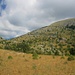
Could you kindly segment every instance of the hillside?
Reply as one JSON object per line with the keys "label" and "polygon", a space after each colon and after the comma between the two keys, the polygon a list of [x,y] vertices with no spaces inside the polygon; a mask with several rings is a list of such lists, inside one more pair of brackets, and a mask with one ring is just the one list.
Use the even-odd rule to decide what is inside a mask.
{"label": "hillside", "polygon": [[[44,27],[41,28],[33,31],[29,33],[19,37],[6,41],[5,42],[3,45],[4,48],[7,47],[5,48],[10,49],[18,51],[18,50],[21,49],[20,51],[23,49],[19,48],[20,49],[16,49],[17,48],[16,44],[21,43],[25,44],[24,43],[28,44],[25,46],[29,45],[29,46],[31,50],[28,52],[32,52],[35,51],[39,54],[50,54],[61,55],[65,54],[63,55],[68,55],[70,54],[69,50],[75,50],[75,19],[73,18],[74,19],[69,19],[56,22],[48,26]],[[7,48],[8,47],[10,48]]]}
{"label": "hillside", "polygon": [[21,53],[16,52],[12,51],[4,50],[0,50],[0,75],[61,75],[59,74],[64,75],[75,75],[75,60],[70,62],[70,61],[67,60],[67,57],[61,58],[61,56],[57,56],[54,58],[53,56],[47,55],[42,55],[38,56],[41,57],[37,60],[35,60],[33,59],[31,54]]}

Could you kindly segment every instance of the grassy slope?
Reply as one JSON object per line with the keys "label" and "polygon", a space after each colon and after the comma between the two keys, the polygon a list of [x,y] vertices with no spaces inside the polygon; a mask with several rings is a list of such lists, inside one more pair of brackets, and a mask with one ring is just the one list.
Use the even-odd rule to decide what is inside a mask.
{"label": "grassy slope", "polygon": [[[34,60],[32,59],[32,55],[30,54],[19,53],[17,52],[4,50],[0,50],[0,75],[75,75],[75,60],[70,62],[71,61],[67,61],[67,57],[64,58],[66,59],[61,59],[61,57],[60,56],[56,56],[54,59],[52,56],[44,55],[40,55],[41,58],[37,59],[39,60]],[[8,59],[8,56],[12,56],[12,59]]]}

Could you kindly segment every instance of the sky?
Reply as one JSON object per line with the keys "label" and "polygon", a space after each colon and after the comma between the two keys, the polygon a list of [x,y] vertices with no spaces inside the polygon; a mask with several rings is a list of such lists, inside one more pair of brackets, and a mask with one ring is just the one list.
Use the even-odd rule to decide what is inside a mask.
{"label": "sky", "polygon": [[29,32],[45,26],[49,25],[54,22],[60,20],[70,18],[74,18],[75,16],[75,0],[0,0],[0,36],[6,39],[8,39],[20,36],[25,34]]}

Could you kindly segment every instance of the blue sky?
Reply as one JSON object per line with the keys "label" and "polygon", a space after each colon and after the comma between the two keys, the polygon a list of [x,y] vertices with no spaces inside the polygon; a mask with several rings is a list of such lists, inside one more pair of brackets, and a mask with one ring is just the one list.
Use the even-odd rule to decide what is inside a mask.
{"label": "blue sky", "polygon": [[31,31],[44,26],[49,25],[54,22],[60,20],[68,18],[74,18],[75,16],[75,0],[0,0],[0,36],[2,36],[4,38],[11,38],[19,36],[27,33]]}
{"label": "blue sky", "polygon": [[0,17],[2,13],[2,10],[5,10],[6,6],[6,4],[5,0],[0,0]]}

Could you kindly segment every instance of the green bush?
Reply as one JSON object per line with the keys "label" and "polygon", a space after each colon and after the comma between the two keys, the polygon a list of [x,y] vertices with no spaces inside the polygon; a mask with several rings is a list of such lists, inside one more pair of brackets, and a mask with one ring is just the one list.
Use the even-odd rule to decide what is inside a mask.
{"label": "green bush", "polygon": [[13,57],[12,56],[8,56],[8,59],[13,59]]}
{"label": "green bush", "polygon": [[71,54],[67,59],[69,61],[71,61],[75,59]]}
{"label": "green bush", "polygon": [[69,52],[70,52],[71,55],[75,55],[75,48],[70,48]]}
{"label": "green bush", "polygon": [[32,54],[33,59],[38,59],[38,54],[35,52],[33,52],[33,56]]}
{"label": "green bush", "polygon": [[58,49],[57,51],[56,49],[55,55],[59,55]]}

